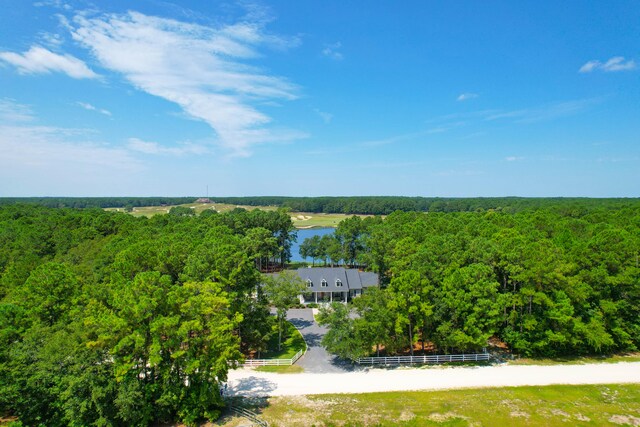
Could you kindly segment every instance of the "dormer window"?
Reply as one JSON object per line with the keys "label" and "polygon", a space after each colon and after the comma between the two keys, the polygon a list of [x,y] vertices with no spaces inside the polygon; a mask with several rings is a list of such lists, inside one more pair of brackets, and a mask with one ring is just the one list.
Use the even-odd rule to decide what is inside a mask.
{"label": "dormer window", "polygon": [[311,279],[307,279],[307,287],[309,288],[313,287],[313,281],[312,283]]}
{"label": "dormer window", "polygon": [[327,286],[327,281],[324,279],[322,279],[321,283],[321,287],[327,287],[328,285]]}
{"label": "dormer window", "polygon": [[336,279],[336,283],[335,281],[336,287],[342,287],[342,283],[340,279]]}

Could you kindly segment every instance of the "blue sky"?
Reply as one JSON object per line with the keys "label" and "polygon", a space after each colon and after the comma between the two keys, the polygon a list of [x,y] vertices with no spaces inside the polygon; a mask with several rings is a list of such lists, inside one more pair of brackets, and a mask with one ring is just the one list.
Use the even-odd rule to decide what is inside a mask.
{"label": "blue sky", "polygon": [[229,1],[121,1],[99,2],[45,0],[36,2],[6,1],[0,19],[0,196],[101,196],[204,195],[207,187],[210,195],[284,195],[555,196],[640,197],[640,8],[637,1],[491,1],[487,2],[379,1]]}

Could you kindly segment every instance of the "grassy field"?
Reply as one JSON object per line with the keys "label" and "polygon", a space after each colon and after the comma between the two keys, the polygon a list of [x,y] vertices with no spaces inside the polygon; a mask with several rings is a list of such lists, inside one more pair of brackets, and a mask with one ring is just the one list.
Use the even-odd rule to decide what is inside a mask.
{"label": "grassy field", "polygon": [[[352,215],[338,214],[310,213],[299,212],[291,212],[291,218],[296,228],[336,227],[339,222]],[[198,214],[206,210],[212,209],[222,213],[227,212],[236,208],[242,208],[248,210],[256,209],[267,210],[276,210],[278,207],[270,206],[252,206],[236,205],[213,203],[193,203],[189,204],[179,205],[180,206],[191,208]],[[135,207],[130,214],[139,217],[143,216],[148,217],[161,214],[166,214],[174,206],[149,206],[147,207]],[[116,211],[125,212],[124,208],[107,208],[106,211]]]}
{"label": "grassy field", "polygon": [[257,367],[253,370],[260,372],[265,372],[285,374],[295,374],[304,372],[304,370],[301,366],[297,365],[285,365],[281,366],[263,366]]}
{"label": "grassy field", "polygon": [[509,360],[507,363],[511,365],[547,365],[580,364],[603,363],[634,362],[640,362],[640,353],[630,353],[628,354],[594,356],[580,356],[570,357],[546,358],[517,358],[513,360]]}
{"label": "grassy field", "polygon": [[[403,392],[342,395],[302,396],[270,398],[247,403],[271,426],[442,426],[569,426],[640,425],[640,385],[590,385],[584,386],[555,386],[477,389],[429,392]],[[239,425],[240,420],[228,418],[219,421],[216,425],[232,426]]]}

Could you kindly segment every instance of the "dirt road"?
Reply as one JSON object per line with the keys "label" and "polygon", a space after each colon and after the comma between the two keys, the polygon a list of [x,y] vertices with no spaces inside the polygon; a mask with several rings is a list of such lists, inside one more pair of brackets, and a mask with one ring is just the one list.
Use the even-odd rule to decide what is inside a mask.
{"label": "dirt road", "polygon": [[433,367],[418,369],[403,368],[389,369],[376,368],[344,373],[311,373],[289,374],[259,373],[247,368],[229,372],[228,394],[247,396],[276,396],[397,391],[495,387],[533,385],[574,384],[640,383],[640,362],[629,363],[539,366],[513,366],[505,365],[474,367]]}

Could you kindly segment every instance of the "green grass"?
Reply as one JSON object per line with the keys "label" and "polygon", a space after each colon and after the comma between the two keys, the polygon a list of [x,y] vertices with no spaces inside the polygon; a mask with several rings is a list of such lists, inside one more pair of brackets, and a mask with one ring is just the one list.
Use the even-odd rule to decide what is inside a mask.
{"label": "green grass", "polygon": [[[253,206],[245,206],[214,203],[191,203],[187,204],[177,205],[182,207],[193,208],[193,209],[197,215],[204,211],[213,209],[221,213],[227,212],[237,208],[243,208],[249,210],[257,208],[264,210],[276,210],[276,207],[266,206],[255,207]],[[155,215],[164,214],[168,213],[169,211],[175,205],[168,205],[166,206],[157,206],[135,207],[130,214],[137,217],[145,216],[146,217],[151,217]],[[107,211],[117,211],[124,212],[124,208],[106,208]]]}
{"label": "green grass", "polygon": [[283,366],[263,366],[257,367],[253,370],[260,372],[278,373],[285,374],[290,374],[301,373],[305,371],[301,366],[295,365],[285,365]]}
{"label": "green grass", "polygon": [[[291,212],[290,215],[293,223],[296,228],[308,228],[337,227],[338,223],[351,215],[341,214],[307,213],[301,212]],[[216,203],[191,203],[178,206],[192,208],[198,214],[206,210],[213,209],[221,213],[227,212],[237,208],[241,208],[249,210],[257,209],[266,210],[276,210],[278,207],[270,206],[255,206],[235,205]],[[173,206],[157,206],[135,207],[130,214],[137,217],[145,216],[146,217],[168,213]],[[124,208],[106,208],[107,211],[117,211],[124,212]],[[359,216],[364,217],[367,215],[360,215]]]}
{"label": "green grass", "polygon": [[628,385],[604,385],[527,387],[476,389],[424,392],[398,392],[343,395],[299,396],[270,398],[255,408],[271,426],[437,426],[561,426],[632,425],[640,421],[640,384]]}
{"label": "green grass", "polygon": [[285,332],[283,332],[283,340],[280,351],[278,348],[278,335],[277,330],[275,330],[268,344],[268,350],[261,354],[260,358],[291,359],[299,350],[306,351],[306,344],[301,334],[288,320],[285,324]]}
{"label": "green grass", "polygon": [[518,358],[508,361],[508,364],[513,365],[557,365],[568,364],[566,365],[577,364],[606,363],[633,362],[640,362],[640,353],[630,353],[628,354],[583,356],[572,356],[552,358]]}

